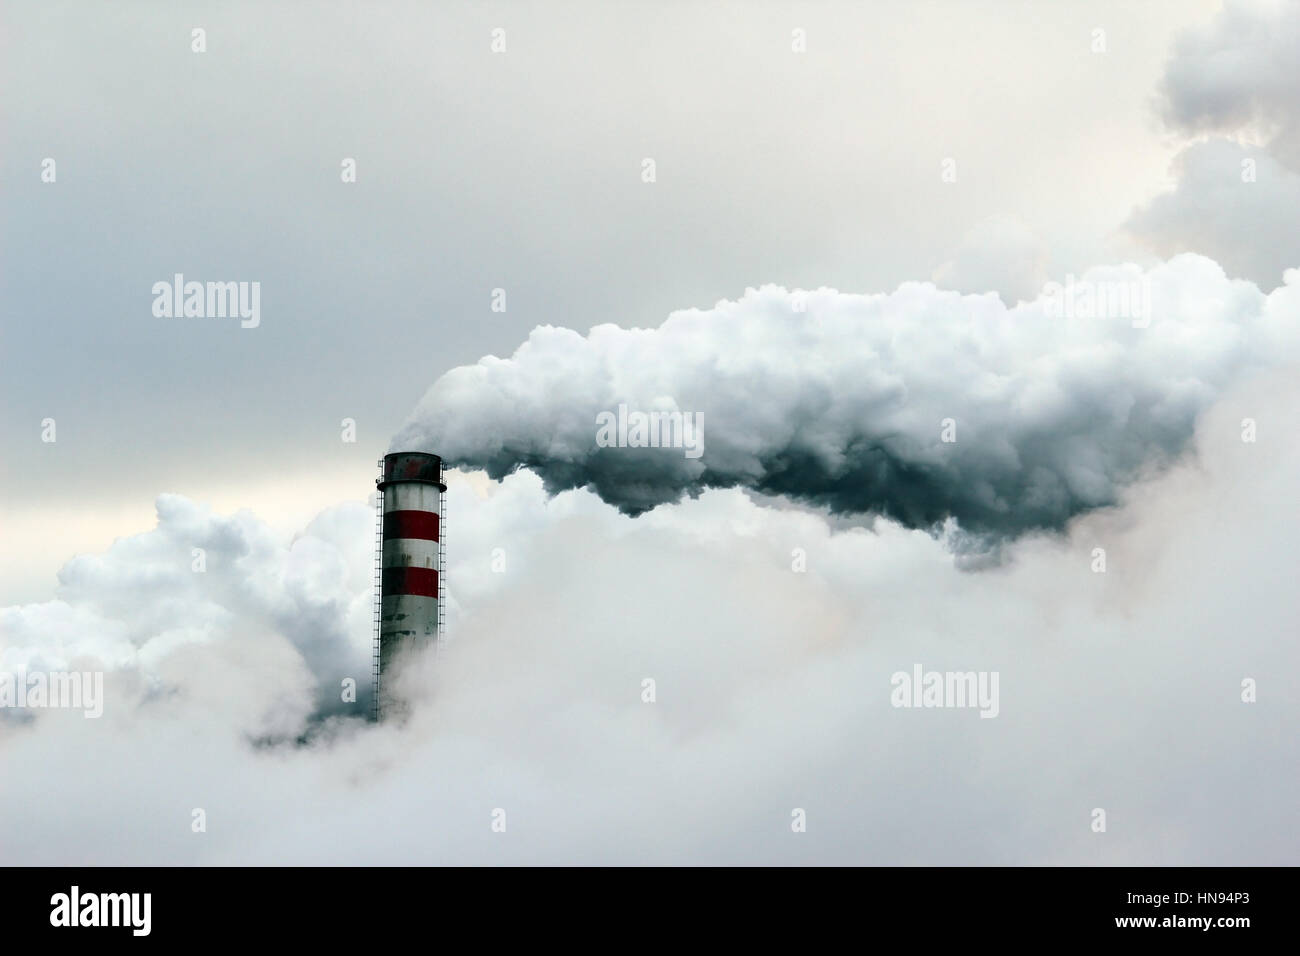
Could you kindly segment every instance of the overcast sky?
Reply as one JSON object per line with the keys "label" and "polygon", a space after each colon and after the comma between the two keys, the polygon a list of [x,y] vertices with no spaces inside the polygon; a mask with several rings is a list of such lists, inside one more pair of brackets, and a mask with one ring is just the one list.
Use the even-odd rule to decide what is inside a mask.
{"label": "overcast sky", "polygon": [[[25,862],[359,861],[516,860],[603,860],[624,835],[631,860],[761,862],[1295,862],[1297,842],[1281,833],[1296,780],[1294,666],[1294,481],[1300,473],[1285,409],[1294,407],[1300,268],[1300,15],[1278,4],[1201,2],[591,3],[198,4],[7,2],[0,9],[0,535],[0,653],[8,666],[100,661],[122,704],[100,724],[50,713],[20,731],[0,720],[6,763],[31,775],[0,802],[1,820],[57,785],[67,797],[20,834],[0,823],[0,849]],[[737,406],[724,366],[735,355],[857,383],[872,315],[903,358],[887,368],[928,421],[993,375],[1034,385],[990,403],[988,455],[939,506],[1014,530],[1011,552],[973,572],[924,528],[850,515],[811,492],[812,512],[723,487],[632,519],[587,490],[548,498],[537,476],[453,475],[450,524],[454,651],[427,674],[437,697],[406,732],[340,730],[335,741],[267,763],[247,738],[300,733],[324,686],[368,665],[373,472],[394,434],[446,441],[470,464],[487,463],[526,409],[546,436],[564,419],[562,362],[516,389],[511,418],[464,384],[483,355],[517,356],[502,374],[527,378],[539,326],[563,326],[561,353],[601,352],[592,328],[629,345],[601,365]],[[1160,338],[1041,336],[1043,283],[1111,265],[1156,283]],[[888,708],[888,673],[915,663],[1003,671],[1004,717],[943,725]],[[154,316],[152,288],[173,277],[261,282],[261,322]],[[764,307],[796,289],[819,289],[842,334],[783,343]],[[511,801],[529,822],[511,850],[484,843],[447,822]],[[809,801],[836,825],[795,846],[754,836]],[[1039,453],[1071,484],[1065,505],[1030,515],[1025,488],[1045,488]],[[354,820],[362,803],[438,823],[377,832]],[[1109,804],[1130,822],[1108,845],[1090,841],[1088,810]],[[767,389],[748,400],[789,425],[807,406]],[[77,802],[93,791],[124,812],[114,836]],[[939,350],[896,329],[959,329],[967,319],[998,336],[946,334]],[[207,800],[225,822],[195,843],[188,814]],[[1268,699],[1243,713],[1240,679],[1274,675]],[[1027,408],[1063,449],[1020,442]],[[295,824],[290,802],[319,789],[319,821]],[[1258,458],[1241,459],[1243,417],[1262,422]],[[1101,585],[1088,567],[1099,542],[1120,562]],[[664,698],[647,717],[637,694],[653,670]],[[186,557],[202,540],[214,572],[196,582]],[[460,778],[424,809],[417,795],[450,773]],[[863,412],[851,403],[835,412],[850,440]],[[790,573],[793,548],[814,554],[809,574]],[[333,858],[313,836],[325,825],[340,835]],[[509,574],[486,570],[496,548],[508,555]],[[207,762],[183,757],[199,732]],[[373,752],[383,771],[358,790]]]}
{"label": "overcast sky", "polygon": [[[171,491],[291,518],[286,531],[342,496],[363,494],[389,437],[434,378],[488,353],[508,355],[536,324],[658,326],[674,309],[707,307],[765,283],[870,293],[939,274],[979,292],[992,281],[1020,292],[1101,262],[1147,261],[1119,227],[1138,205],[1166,188],[1179,141],[1158,121],[1154,94],[1177,31],[1209,21],[1214,3],[506,4],[315,5],[6,3],[0,217],[3,228],[3,520],[7,539],[0,596],[9,601],[49,598],[62,560],[149,522],[155,494]],[[154,318],[151,286],[180,272],[193,279],[261,281],[262,325]],[[207,29],[207,53],[191,53],[192,27]],[[357,420],[357,443],[340,442],[341,419]],[[40,442],[44,418],[57,420],[57,445]],[[340,182],[343,158],[357,160],[357,183]],[[807,54],[792,54],[792,29],[806,31]],[[506,289],[507,312],[490,311],[494,288]],[[56,160],[57,183],[40,180],[44,158]],[[941,182],[941,162],[956,160],[957,182]],[[655,160],[657,182],[642,183],[642,159]],[[1090,52],[1096,27],[1105,28],[1106,53]],[[506,53],[493,54],[491,30],[505,31]]]}

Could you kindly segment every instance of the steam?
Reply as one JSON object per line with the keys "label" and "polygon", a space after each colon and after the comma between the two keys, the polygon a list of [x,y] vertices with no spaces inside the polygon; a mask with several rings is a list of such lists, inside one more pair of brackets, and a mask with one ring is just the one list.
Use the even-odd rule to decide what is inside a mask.
{"label": "steam", "polygon": [[[1165,467],[1182,453],[1202,411],[1245,370],[1294,345],[1295,319],[1276,320],[1269,299],[1248,283],[1230,280],[1211,260],[1183,255],[1146,273],[1133,266],[1094,270],[1075,281],[1078,309],[1043,296],[1010,310],[994,295],[963,295],[912,282],[887,295],[851,295],[825,289],[802,294],[768,286],[710,309],[675,312],[657,330],[597,326],[586,336],[565,328],[538,327],[509,360],[492,357],[448,372],[433,385],[392,443],[393,449],[426,448],[441,454],[449,465],[481,469],[498,479],[522,467],[538,473],[551,493],[585,486],[631,516],[710,488],[738,487],[826,508],[835,515],[879,515],[934,533],[954,518],[960,534],[979,542],[999,542],[1035,529],[1061,530],[1073,516],[1117,502],[1124,485]],[[643,411],[700,416],[704,426],[703,454],[695,458],[683,449],[597,442],[598,425],[623,405]],[[1131,308],[1116,308],[1116,291],[1130,296]]]}
{"label": "steam", "polygon": [[[400,675],[423,693],[408,725],[365,723],[366,704],[340,693],[349,676],[364,690],[369,669],[373,509],[357,501],[326,510],[287,546],[249,512],[224,517],[174,495],[159,499],[158,527],[66,565],[57,601],[0,609],[0,667],[105,671],[102,719],[54,709],[0,724],[0,842],[9,861],[39,863],[792,863],[1284,863],[1297,853],[1289,817],[1297,763],[1296,706],[1275,676],[1294,672],[1296,486],[1300,449],[1288,435],[1298,365],[1244,377],[1245,366],[1288,354],[1300,310],[1300,273],[1267,297],[1192,257],[1157,272],[1157,302],[1176,316],[1133,331],[1151,343],[1071,345],[1037,358],[1059,325],[999,309],[985,313],[983,346],[1016,347],[1044,381],[1074,383],[1090,369],[1110,370],[1109,382],[1182,382],[1196,397],[1237,376],[1197,420],[1185,463],[1127,489],[1118,508],[1081,515],[1060,539],[1027,538],[1009,546],[1012,558],[997,575],[961,575],[930,535],[882,520],[871,535],[801,510],[764,507],[738,490],[714,490],[632,520],[583,490],[551,497],[529,470],[495,482],[449,473],[450,511],[457,516],[450,651]],[[917,668],[999,673],[999,716],[894,709],[891,675]],[[884,298],[828,297],[846,309],[923,309],[939,329],[937,302],[986,311],[994,304],[913,285]],[[954,346],[899,331],[892,363],[912,390],[942,392],[939,379],[918,380],[897,356]],[[729,384],[742,380],[719,356],[698,348],[682,361]],[[1116,808],[1121,823],[1100,843],[1087,823],[1092,807]],[[706,461],[728,402],[705,407]],[[1071,420],[1040,388],[1034,410],[1055,422]],[[796,319],[747,322],[754,339]],[[661,331],[626,333],[636,344],[662,348]],[[742,335],[728,360],[757,362]],[[791,833],[792,809],[808,812],[808,832]],[[821,378],[844,379],[826,347]],[[1244,682],[1259,683],[1259,704],[1244,703]],[[194,809],[205,811],[208,832],[190,829]],[[504,834],[489,827],[498,809],[509,815]],[[988,331],[996,315],[1021,336]],[[1256,442],[1242,442],[1241,421],[1254,421]],[[1104,547],[1109,569],[1095,574],[1095,548]],[[265,740],[305,740],[302,746],[255,746]],[[547,378],[579,390],[580,375]]]}
{"label": "steam", "polygon": [[[252,738],[296,736],[308,721],[335,715],[366,715],[371,702],[370,641],[373,607],[369,569],[373,556],[373,510],[360,502],[344,503],[321,513],[287,546],[261,521],[247,511],[224,517],[179,495],[164,494],[157,499],[157,527],[116,541],[104,554],[75,556],[59,573],[59,599],[46,603],[0,608],[0,673],[107,669],[148,699],[176,693],[178,662],[206,658],[204,685],[230,721]],[[355,684],[355,700],[345,701],[341,684],[348,678]],[[0,723],[17,712],[0,709]],[[256,705],[240,706],[249,697],[257,698]]]}
{"label": "steam", "polygon": [[[347,644],[321,675],[368,666],[372,511],[359,502],[327,510],[286,550],[253,515],[215,516],[178,498],[161,502],[158,528],[68,565],[58,601],[0,611],[0,656],[106,670],[104,717],[44,709],[24,724],[0,722],[0,842],[6,863],[44,865],[681,864],[1287,865],[1300,853],[1294,818],[1300,700],[1288,690],[1300,656],[1294,633],[1300,447],[1288,434],[1300,392],[1294,370],[1229,392],[1199,422],[1196,461],[1132,489],[1121,508],[1080,517],[1062,540],[1023,539],[998,575],[960,574],[939,541],[883,520],[870,535],[799,510],[764,507],[738,491],[715,491],[632,520],[580,490],[551,498],[527,471],[495,484],[452,472],[448,494],[458,527],[449,575],[456,606],[447,652],[402,675],[428,691],[407,725],[330,720],[303,746],[250,746],[250,737],[302,728],[326,678],[314,676],[302,631],[287,632],[275,610],[345,608]],[[1000,714],[894,708],[892,674],[916,667],[1000,674]],[[207,573],[191,572],[191,540],[208,547]],[[1089,828],[1094,806],[1112,815],[1104,838]],[[1258,442],[1240,441],[1242,417],[1258,419]],[[1241,700],[1244,678],[1258,682],[1259,703]],[[1091,570],[1098,544],[1108,552],[1108,573]],[[791,832],[793,809],[807,811],[807,832]],[[205,811],[207,832],[191,829],[195,808]],[[806,572],[792,571],[794,547],[806,555]],[[505,833],[491,829],[498,808],[509,818]]]}

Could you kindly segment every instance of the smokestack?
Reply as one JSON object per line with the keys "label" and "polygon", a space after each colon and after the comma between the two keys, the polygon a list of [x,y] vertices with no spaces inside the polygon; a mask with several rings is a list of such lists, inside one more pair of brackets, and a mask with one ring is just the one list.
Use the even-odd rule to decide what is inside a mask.
{"label": "smokestack", "polygon": [[377,504],[382,517],[378,581],[375,715],[376,719],[401,708],[386,684],[393,667],[403,653],[436,641],[440,628],[440,613],[442,559],[440,526],[446,488],[443,482],[440,456],[418,452],[387,453],[382,461],[382,473],[376,484],[381,500]]}

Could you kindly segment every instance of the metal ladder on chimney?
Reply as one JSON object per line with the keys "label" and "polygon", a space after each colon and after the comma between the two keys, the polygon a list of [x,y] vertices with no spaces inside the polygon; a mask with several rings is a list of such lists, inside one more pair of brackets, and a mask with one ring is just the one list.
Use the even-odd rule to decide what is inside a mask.
{"label": "metal ladder on chimney", "polygon": [[[372,688],[373,692],[372,717],[377,722],[380,718],[380,674],[381,652],[382,596],[383,517],[384,501],[384,490],[376,489],[375,518],[374,602],[374,629],[372,647]],[[378,462],[381,479],[383,474],[383,459]]]}
{"label": "metal ladder on chimney", "polygon": [[440,493],[438,531],[439,542],[438,546],[437,625],[437,635],[435,649],[435,658],[444,652],[447,645],[446,622],[446,586],[445,582],[446,566],[446,508],[447,494],[444,490]]}

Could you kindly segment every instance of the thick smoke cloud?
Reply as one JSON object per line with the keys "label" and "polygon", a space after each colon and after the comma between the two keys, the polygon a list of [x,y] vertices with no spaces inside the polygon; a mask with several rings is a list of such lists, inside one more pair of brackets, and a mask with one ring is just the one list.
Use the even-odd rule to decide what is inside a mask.
{"label": "thick smoke cloud", "polygon": [[[867,531],[800,510],[765,507],[739,490],[717,490],[631,519],[582,490],[551,496],[527,470],[493,484],[481,475],[450,474],[452,631],[446,654],[414,663],[402,677],[418,699],[409,724],[376,726],[359,719],[319,719],[342,674],[368,672],[373,510],[359,501],[327,510],[287,544],[247,512],[225,517],[175,496],[160,499],[158,527],[65,567],[57,601],[0,610],[2,667],[106,669],[104,716],[44,710],[27,721],[0,721],[0,848],[9,863],[792,863],[1282,864],[1295,861],[1296,699],[1281,676],[1297,669],[1294,525],[1300,520],[1300,447],[1290,436],[1297,364],[1226,384],[1196,421],[1186,458],[1155,478],[1119,489],[1118,506],[1078,516],[1061,536],[1022,536],[998,571],[971,576],[953,567],[943,542],[886,519]],[[1278,363],[1300,314],[1300,282],[1261,296],[1194,258],[1177,262],[1165,292],[1194,323],[1141,330],[1179,339],[1184,372],[1252,337],[1273,342]],[[1000,673],[999,715],[891,708],[891,675],[916,667]],[[1111,815],[1106,835],[1089,829],[1095,807]],[[807,812],[807,833],[790,831],[792,809]],[[1242,702],[1243,680],[1258,682],[1258,703]],[[507,813],[507,832],[490,829],[496,809]],[[205,811],[206,831],[190,828],[194,809]],[[1107,552],[1107,572],[1095,573],[1096,548]],[[193,548],[205,550],[206,570],[195,572]],[[1247,417],[1257,441],[1241,441]]]}
{"label": "thick smoke cloud", "polygon": [[[249,736],[297,734],[308,717],[369,713],[373,602],[370,595],[374,515],[363,503],[344,504],[320,514],[287,548],[249,511],[223,517],[178,495],[162,495],[157,502],[157,528],[115,542],[105,554],[76,556],[60,571],[57,601],[0,609],[0,672],[46,672],[76,669],[107,669],[140,689],[165,696],[176,689],[168,674],[168,665],[210,646],[275,664],[284,673],[283,696],[268,696],[249,712],[237,704],[246,694],[233,694],[226,712]],[[357,682],[357,703],[344,704],[341,682],[350,677]],[[270,692],[272,672],[254,667],[248,672]],[[225,677],[248,689],[234,659]]]}
{"label": "thick smoke cloud", "polygon": [[[46,710],[24,725],[0,725],[0,849],[7,864],[763,863],[874,864],[1290,864],[1300,852],[1294,817],[1300,703],[1288,677],[1300,663],[1295,638],[1300,446],[1290,436],[1299,380],[1293,367],[1225,393],[1197,424],[1195,460],[1126,491],[1120,508],[1083,515],[1064,537],[1023,537],[998,572],[970,575],[955,570],[941,542],[890,522],[836,531],[820,515],[765,507],[731,489],[629,519],[582,490],[553,497],[526,471],[499,482],[452,473],[449,494],[457,528],[449,579],[457,603],[447,652],[404,675],[428,691],[407,725],[328,722],[302,744],[284,739],[306,729],[318,682],[293,641],[277,629],[275,608],[368,605],[372,530],[361,502],[329,510],[288,548],[267,539],[252,515],[213,516],[176,498],[162,503],[159,528],[70,566],[60,602],[5,610],[6,651],[57,662],[64,646],[112,659],[103,718]],[[892,673],[923,667],[1000,672],[1001,701],[996,720],[965,710],[907,710],[890,707]],[[189,543],[209,541],[209,578],[191,583]],[[196,639],[158,641],[190,621],[212,621]],[[1242,418],[1257,420],[1258,442],[1241,442]],[[1258,703],[1241,701],[1244,678],[1258,681]],[[1106,834],[1089,827],[1098,806],[1110,817]],[[807,812],[807,832],[791,832],[792,809]],[[1093,572],[1095,547],[1107,549],[1107,573]],[[494,809],[506,812],[506,832],[491,830]],[[191,829],[193,809],[205,810],[206,831]],[[644,680],[656,681],[655,702],[643,701]],[[256,744],[275,727],[284,743]]]}
{"label": "thick smoke cloud", "polygon": [[[564,328],[538,327],[509,360],[491,357],[447,373],[434,384],[392,443],[393,449],[428,448],[458,467],[481,468],[497,479],[523,466],[538,473],[552,492],[585,486],[631,515],[712,487],[738,487],[824,507],[837,514],[887,516],[909,527],[934,530],[955,518],[960,535],[995,542],[1036,529],[1060,530],[1073,515],[1116,502],[1124,485],[1171,462],[1182,452],[1201,411],[1247,368],[1294,350],[1297,320],[1290,295],[1264,296],[1251,284],[1229,280],[1212,261],[1185,255],[1143,274],[1135,266],[1094,270],[1075,281],[1073,316],[1055,317],[1046,296],[1009,310],[995,295],[964,296],[910,283],[887,295],[851,295],[825,290],[799,294],[768,286],[709,310],[677,311],[657,330],[596,326],[586,337]],[[692,458],[679,448],[602,447],[597,441],[597,417],[621,406],[703,415],[703,454]],[[1150,315],[1084,315],[1083,289],[1133,292],[1132,302],[1150,300]]]}

